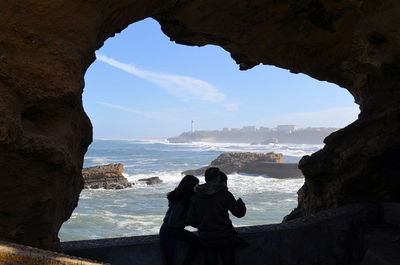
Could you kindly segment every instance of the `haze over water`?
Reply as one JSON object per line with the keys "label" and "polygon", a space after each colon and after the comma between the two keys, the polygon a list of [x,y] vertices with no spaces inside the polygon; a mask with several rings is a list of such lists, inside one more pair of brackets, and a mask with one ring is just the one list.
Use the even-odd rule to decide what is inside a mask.
{"label": "haze over water", "polygon": [[[82,190],[80,197],[79,204],[68,221],[62,226],[59,235],[61,241],[157,234],[167,207],[166,194],[177,186],[182,177],[181,172],[185,170],[197,168],[208,165],[219,155],[224,152],[273,152],[284,154],[284,162],[298,162],[303,155],[311,154],[323,147],[323,145],[276,144],[263,145],[207,143],[171,144],[163,139],[159,140],[94,140],[85,157],[84,167],[112,163],[123,163],[127,179],[135,184],[132,188],[121,190]],[[241,219],[230,216],[235,226],[244,226],[277,223],[297,205],[297,192],[304,182],[304,179],[275,179],[264,176],[252,176],[235,173],[228,175],[228,188],[236,198],[241,197],[246,204],[247,210],[246,216]],[[152,186],[139,183],[137,179],[158,176],[164,183]],[[200,182],[204,184],[204,177],[200,177]]]}

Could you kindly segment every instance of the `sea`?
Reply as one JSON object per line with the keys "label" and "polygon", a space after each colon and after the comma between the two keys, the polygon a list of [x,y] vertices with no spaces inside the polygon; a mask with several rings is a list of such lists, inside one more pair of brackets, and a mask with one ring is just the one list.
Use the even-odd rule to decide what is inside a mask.
{"label": "sea", "polygon": [[[114,163],[122,163],[124,167],[124,176],[135,185],[130,188],[120,190],[88,189],[82,190],[77,207],[68,221],[63,224],[59,233],[60,241],[68,241],[157,234],[168,205],[166,194],[177,186],[182,177],[181,171],[206,166],[221,154],[225,152],[255,152],[264,153],[269,152],[282,153],[284,157],[284,162],[295,163],[299,161],[302,156],[311,154],[322,148],[324,144],[278,144],[256,145],[233,143],[216,143],[204,142],[182,143],[169,143],[166,139],[124,140],[95,139],[88,149],[84,159],[84,167]],[[228,175],[228,188],[236,198],[242,198],[246,205],[247,211],[246,215],[240,219],[231,215],[231,219],[235,227],[277,223],[281,222],[284,216],[290,213],[297,205],[297,192],[304,183],[304,179],[277,179],[271,178],[266,175],[250,175],[234,173]],[[139,178],[159,177],[163,183],[150,186],[138,181]],[[200,183],[204,183],[204,177],[199,177]]]}

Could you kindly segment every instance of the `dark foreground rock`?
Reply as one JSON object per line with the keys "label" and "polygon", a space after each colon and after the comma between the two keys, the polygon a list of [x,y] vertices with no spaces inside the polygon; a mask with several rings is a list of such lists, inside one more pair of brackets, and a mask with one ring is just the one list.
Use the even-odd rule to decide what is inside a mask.
{"label": "dark foreground rock", "polygon": [[102,188],[109,189],[121,189],[133,186],[122,174],[124,169],[122,164],[110,164],[106,165],[101,165],[82,169],[82,175],[84,179],[84,187],[94,189]]}
{"label": "dark foreground rock", "polygon": [[149,177],[151,178],[146,178],[140,179],[137,181],[144,182],[148,185],[153,185],[162,183],[162,180],[158,177]]}
{"label": "dark foreground rock", "polygon": [[241,169],[238,173],[242,173],[258,175],[266,175],[273,178],[277,178],[281,179],[288,178],[304,178],[304,176],[299,168],[297,163],[276,163],[257,161],[248,164]]}
{"label": "dark foreground rock", "polygon": [[283,154],[276,154],[272,152],[267,154],[259,153],[243,152],[245,153],[223,153],[216,159],[211,162],[210,166],[204,167],[197,169],[184,171],[182,174],[187,175],[193,175],[197,176],[204,175],[205,170],[209,167],[217,167],[228,175],[234,172],[249,174],[266,175],[275,178],[300,178],[304,177],[296,163],[281,163],[283,159]]}

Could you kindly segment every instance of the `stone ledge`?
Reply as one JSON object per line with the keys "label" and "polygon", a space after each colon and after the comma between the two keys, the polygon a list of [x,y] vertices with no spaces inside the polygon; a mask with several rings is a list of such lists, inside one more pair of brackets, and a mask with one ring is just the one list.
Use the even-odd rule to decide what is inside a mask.
{"label": "stone ledge", "polygon": [[146,236],[120,237],[116,238],[108,238],[89,240],[69,241],[61,243],[63,251],[66,252],[77,250],[87,249],[91,249],[109,247],[114,247],[133,246],[138,245],[153,244],[158,241],[158,235],[148,235]]}
{"label": "stone ledge", "polygon": [[76,257],[71,256],[60,253],[43,250],[27,246],[20,245],[8,242],[0,241],[0,264],[5,265],[12,265],[19,264],[30,265],[28,264],[37,265],[45,265],[52,264],[56,265],[60,264],[65,265],[71,264],[78,265],[94,265],[107,264],[87,259]]}
{"label": "stone ledge", "polygon": [[396,265],[400,264],[400,248],[397,244],[391,243],[393,244],[389,244],[382,246],[378,246],[372,247],[368,249],[365,256],[364,257],[361,265]]}
{"label": "stone ledge", "polygon": [[[249,247],[236,249],[236,265],[247,265],[282,264],[286,265],[333,264],[360,264],[365,252],[363,248],[363,235],[365,228],[375,225],[380,219],[379,204],[365,203],[345,206],[320,212],[314,215],[300,218],[279,224],[263,225],[237,228],[239,233],[250,245]],[[116,265],[135,264],[162,264],[157,235],[146,236],[63,242],[61,245],[64,252],[73,255],[109,262]],[[187,246],[180,244],[178,261],[182,259]],[[203,264],[201,255],[199,255],[193,264]]]}

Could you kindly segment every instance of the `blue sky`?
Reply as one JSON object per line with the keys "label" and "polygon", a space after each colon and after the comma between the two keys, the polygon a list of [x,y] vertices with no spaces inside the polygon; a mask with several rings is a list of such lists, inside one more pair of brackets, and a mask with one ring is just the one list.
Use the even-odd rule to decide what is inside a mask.
{"label": "blue sky", "polygon": [[217,46],[190,47],[176,44],[163,34],[158,23],[152,19],[147,19],[131,25],[121,33],[107,40],[103,47],[96,52],[97,59],[86,72],[83,99],[84,107],[93,124],[95,138],[156,138],[174,136],[190,129],[191,120],[194,120],[196,130],[207,130],[240,127],[249,125],[271,127],[281,124],[294,124],[300,127],[343,127],[355,120],[359,112],[358,108],[348,91],[331,83],[318,81],[302,74],[293,74],[286,70],[270,66],[260,65],[246,71],[240,71],[228,52]]}

